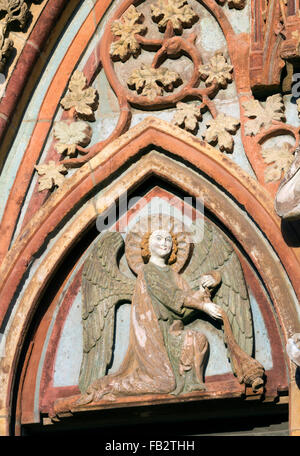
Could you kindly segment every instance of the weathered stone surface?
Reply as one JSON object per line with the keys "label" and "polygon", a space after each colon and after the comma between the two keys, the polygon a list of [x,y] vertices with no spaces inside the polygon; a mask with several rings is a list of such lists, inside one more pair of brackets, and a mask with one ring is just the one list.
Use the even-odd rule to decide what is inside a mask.
{"label": "weathered stone surface", "polygon": [[245,127],[245,131],[246,135],[254,136],[258,134],[261,128],[267,129],[271,127],[273,121],[278,121],[285,120],[284,107],[282,98],[280,94],[277,94],[267,98],[265,107],[264,108],[258,100],[251,100],[244,103],[243,105],[245,109],[245,115],[252,120],[247,120]]}
{"label": "weathered stone surface", "polygon": [[[1,364],[0,406],[4,433],[8,432],[12,387],[20,350],[31,318],[50,278],[97,216],[115,202],[121,191],[134,191],[151,176],[167,181],[185,193],[195,195],[204,192],[208,210],[215,215],[248,254],[272,300],[272,306],[260,290],[260,284],[253,276],[242,254],[241,259],[251,284],[255,282],[256,298],[262,312],[274,358],[274,372],[268,373],[269,398],[274,398],[286,389],[283,354],[278,343],[299,330],[299,312],[293,293],[300,297],[298,274],[300,261],[299,248],[285,237],[273,205],[277,190],[276,208],[279,215],[287,219],[297,217],[299,202],[298,165],[292,164],[294,149],[299,145],[299,127],[297,123],[297,107],[286,98],[279,99],[281,70],[287,61],[287,75],[284,81],[284,91],[290,90],[293,64],[299,56],[299,40],[297,12],[291,2],[268,2],[265,9],[244,0],[194,1],[147,0],[133,4],[130,0],[116,1],[108,11],[110,0],[66,2],[67,8],[63,11],[64,1],[44,0],[30,7],[34,17],[27,30],[14,32],[2,30],[3,57],[7,58],[12,38],[16,49],[5,83],[7,90],[0,104],[0,133],[8,132],[2,155],[9,151],[6,169],[10,174],[7,184],[11,191],[3,198],[4,214],[0,241],[1,273],[1,316],[7,324],[7,356]],[[36,375],[25,381],[23,403],[17,401],[17,422],[32,423],[40,411],[32,407],[38,402],[33,395]],[[224,378],[219,385],[221,393],[213,385],[201,398],[257,396],[242,389],[235,380]],[[25,1],[2,0],[4,15],[23,26],[26,16]],[[52,373],[42,379],[42,410],[47,414],[57,392],[48,388]],[[42,322],[32,360],[36,374],[47,323],[53,309]],[[291,409],[291,433],[297,434],[299,427],[295,412],[298,401],[295,388],[290,384],[290,393],[296,404]],[[42,96],[34,102],[38,109],[25,108],[35,90],[43,85]],[[134,405],[156,403],[152,397],[128,402]],[[68,385],[63,395],[79,395],[75,385]],[[274,311],[281,330],[280,336],[271,324]],[[238,167],[237,162],[250,172],[252,165],[254,180]],[[21,102],[16,109],[18,98],[27,81],[28,85]],[[137,71],[130,89],[126,83],[133,71]],[[17,147],[9,147],[14,138],[21,138]],[[165,122],[172,121],[196,136]],[[143,121],[150,109],[156,117]],[[35,169],[40,171],[40,185],[34,175]],[[68,20],[77,4],[81,9]],[[166,395],[157,400],[166,403],[170,400]],[[292,379],[293,366],[286,358]],[[96,197],[94,192],[100,186],[102,194]],[[76,285],[68,293],[69,304]],[[48,49],[45,55],[41,52],[46,41]],[[50,361],[54,357],[55,349],[52,344]],[[78,27],[68,41],[72,27]],[[148,152],[150,148],[159,148],[160,152]],[[209,147],[202,137],[218,148]],[[27,77],[32,67],[34,79]],[[122,406],[127,402],[120,400],[115,406]],[[63,173],[73,168],[66,179]],[[99,408],[99,404],[92,404],[91,410]],[[13,114],[11,129],[6,130]],[[200,398],[191,394],[187,400]],[[59,15],[57,27],[52,26]],[[231,152],[229,157],[219,151]],[[237,201],[236,208],[228,203]],[[142,68],[147,74],[137,74]],[[284,379],[278,387],[278,378]]]}
{"label": "weathered stone surface", "polygon": [[295,157],[293,163],[287,171],[278,189],[275,200],[275,207],[278,214],[281,217],[288,220],[299,219],[300,217],[300,194],[299,190],[300,186],[300,175],[299,177],[300,162],[299,149],[296,149]]}

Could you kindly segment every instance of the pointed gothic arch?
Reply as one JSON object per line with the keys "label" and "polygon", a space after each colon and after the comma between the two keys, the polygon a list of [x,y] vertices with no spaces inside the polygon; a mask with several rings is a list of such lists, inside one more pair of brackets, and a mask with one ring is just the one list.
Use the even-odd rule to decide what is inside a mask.
{"label": "pointed gothic arch", "polygon": [[[38,252],[43,252],[40,264],[30,278],[23,295],[19,301],[8,331],[6,343],[7,351],[6,356],[2,361],[2,370],[5,374],[2,379],[2,401],[6,403],[5,412],[10,411],[15,373],[21,348],[30,322],[34,315],[46,285],[67,253],[98,216],[103,211],[116,201],[122,192],[135,188],[146,178],[154,174],[178,187],[187,194],[197,196],[205,194],[205,204],[235,236],[246,251],[251,239],[251,248],[248,252],[272,298],[281,325],[282,335],[285,339],[296,330],[297,313],[294,296],[291,292],[289,279],[295,283],[295,277],[291,274],[287,276],[279,261],[275,260],[271,244],[264,238],[264,232],[272,243],[275,236],[280,236],[280,227],[266,192],[237,166],[211,147],[192,138],[186,133],[171,127],[167,123],[153,118],[149,118],[108,146],[104,151],[75,173],[71,182],[66,182],[48,201],[38,212],[22,233],[4,262],[2,270],[2,297],[10,302],[13,283],[16,290],[26,271],[26,261]],[[101,188],[101,182],[121,168],[124,172],[115,178],[112,183],[97,196],[97,189]],[[286,248],[280,253],[288,271],[289,263],[296,260],[292,249]],[[47,238],[59,226],[61,230],[49,247]],[[293,366],[286,360],[290,367],[290,375],[293,375]],[[241,212],[240,205],[245,206],[245,212]],[[80,210],[74,212],[74,208],[82,206]],[[257,226],[261,226],[261,233],[257,232]],[[150,151],[159,146],[159,151]],[[228,199],[228,188],[232,196]]]}
{"label": "pointed gothic arch", "polygon": [[[0,253],[0,320],[6,339],[5,356],[0,359],[0,433],[10,434],[9,425],[17,395],[15,389],[21,392],[28,362],[36,355],[32,344],[26,352],[25,344],[31,322],[38,321],[36,313],[42,309],[41,298],[59,265],[64,265],[68,254],[73,252],[83,233],[87,233],[100,213],[116,201],[123,191],[138,188],[145,179],[155,176],[190,195],[196,196],[204,193],[206,206],[247,252],[252,264],[258,272],[274,306],[274,317],[279,321],[278,340],[282,355],[287,338],[299,330],[299,302],[300,296],[299,273],[300,251],[298,245],[290,246],[284,241],[281,221],[274,211],[273,199],[278,183],[264,181],[266,166],[261,157],[261,144],[266,136],[276,133],[279,127],[273,124],[267,132],[260,132],[257,138],[245,133],[246,114],[242,104],[252,98],[251,87],[261,72],[257,65],[257,47],[252,33],[236,31],[225,10],[226,1],[205,0],[201,1],[224,35],[230,60],[234,68],[234,75],[240,112],[241,134],[245,157],[258,180],[253,178],[225,154],[200,139],[158,118],[150,117],[129,130],[129,115],[128,100],[120,93],[117,99],[120,110],[116,131],[105,140],[91,147],[92,154],[81,158],[80,168],[57,190],[49,197],[40,196],[36,186],[31,208],[24,210],[26,198],[35,172],[34,167],[46,149],[45,145],[51,135],[60,100],[67,88],[68,81],[87,49],[92,50],[81,67],[90,86],[100,68],[106,67],[108,80],[114,91],[116,87],[110,55],[111,33],[110,24],[125,12],[134,0],[120,1],[104,32],[102,41],[98,40],[93,49],[89,46],[97,35],[99,23],[107,17],[112,0],[100,0],[87,2],[56,0],[47,0],[41,7],[40,14],[26,40],[8,82],[6,93],[0,104],[0,140],[3,136],[2,154],[15,155],[8,149],[15,136],[14,127],[19,124],[34,91],[34,87],[44,70],[49,70],[48,63],[61,33],[78,5],[86,7],[87,13],[78,26],[78,30],[70,41],[41,98],[32,133],[22,151],[22,158],[13,179],[1,225]],[[289,371],[290,414],[292,418],[290,424],[291,432],[299,432],[299,420],[295,419],[293,408],[299,401],[299,392],[294,380],[295,367],[286,356],[285,361]],[[299,143],[299,133],[296,127],[280,125],[283,130],[290,133]],[[33,422],[38,409],[29,406],[27,420]],[[25,212],[25,217],[16,236],[17,224]],[[151,110],[156,104],[148,100],[144,105]],[[251,0],[252,15],[254,6],[259,7],[259,2]],[[238,4],[243,8],[245,2],[238,0]],[[45,48],[46,37],[52,35]],[[67,119],[68,115],[64,112],[61,119]],[[36,389],[32,384],[31,398]],[[289,8],[288,15],[296,13]],[[21,94],[28,81],[27,89]]]}

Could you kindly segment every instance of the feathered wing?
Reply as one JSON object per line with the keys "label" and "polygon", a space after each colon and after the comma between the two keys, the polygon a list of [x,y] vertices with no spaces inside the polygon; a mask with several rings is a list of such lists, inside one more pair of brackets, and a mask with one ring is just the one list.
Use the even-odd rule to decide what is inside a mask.
{"label": "feathered wing", "polygon": [[211,223],[206,221],[204,225],[204,232],[202,241],[194,245],[194,251],[190,262],[183,275],[193,290],[196,290],[199,286],[199,280],[201,276],[215,270],[221,274],[222,281],[213,297],[213,301],[225,310],[229,320],[233,334],[237,343],[245,352],[251,356],[253,351],[253,326],[250,302],[242,268],[238,257],[235,251],[231,245],[219,231]]}
{"label": "feathered wing", "polygon": [[135,280],[127,277],[120,272],[117,261],[118,253],[124,245],[123,237],[117,232],[105,232],[95,245],[91,253],[85,262],[82,275],[82,314],[83,336],[83,355],[79,380],[79,388],[83,394],[90,384],[100,377],[104,376],[112,357],[112,349],[114,341],[115,315],[115,308],[118,303],[123,300],[131,301],[135,284]]}

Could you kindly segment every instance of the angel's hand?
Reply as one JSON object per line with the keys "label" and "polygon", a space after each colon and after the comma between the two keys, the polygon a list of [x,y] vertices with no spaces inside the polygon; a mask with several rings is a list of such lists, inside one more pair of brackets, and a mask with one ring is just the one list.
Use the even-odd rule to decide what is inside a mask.
{"label": "angel's hand", "polygon": [[222,320],[223,319],[222,315],[222,311],[221,307],[211,302],[212,303],[204,303],[203,306],[203,311],[205,312],[213,318]]}
{"label": "angel's hand", "polygon": [[212,288],[210,287],[215,287],[218,283],[215,278],[211,275],[205,275],[201,277],[199,283],[200,281],[200,286],[205,287]]}

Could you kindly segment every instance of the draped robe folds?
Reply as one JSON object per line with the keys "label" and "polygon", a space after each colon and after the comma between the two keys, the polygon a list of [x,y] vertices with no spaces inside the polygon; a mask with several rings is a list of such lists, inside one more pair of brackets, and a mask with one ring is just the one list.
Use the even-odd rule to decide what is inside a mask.
{"label": "draped robe folds", "polygon": [[208,347],[208,343],[204,335],[196,331],[189,330],[183,331],[182,319],[192,310],[184,308],[184,300],[192,293],[183,278],[169,267],[161,268],[151,263],[145,265],[138,276],[132,301],[129,346],[123,362],[117,373],[107,375],[97,380],[88,388],[87,393],[89,400],[99,401],[104,395],[109,394],[112,398],[116,396],[133,395],[152,393],[170,393],[177,394],[188,391],[205,389],[202,380],[202,371],[203,363]]}

